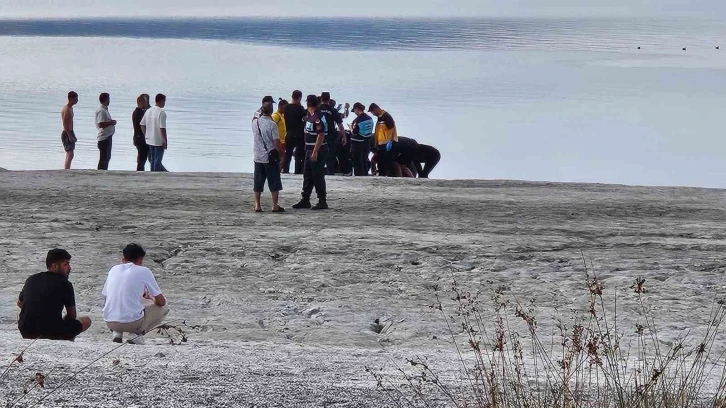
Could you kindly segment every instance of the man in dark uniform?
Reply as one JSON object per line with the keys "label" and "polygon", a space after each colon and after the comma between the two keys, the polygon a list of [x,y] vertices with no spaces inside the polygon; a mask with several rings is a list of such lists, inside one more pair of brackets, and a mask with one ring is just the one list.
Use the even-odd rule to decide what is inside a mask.
{"label": "man in dark uniform", "polygon": [[[338,135],[341,139],[341,143],[344,147],[346,144],[346,137],[344,129],[342,117],[338,111],[334,107],[330,105],[331,101],[329,92],[322,92],[320,99],[320,105],[318,110],[320,113],[325,118],[327,123],[326,140],[328,146],[332,149],[336,146]],[[328,154],[326,165],[327,174],[331,175],[335,174],[337,167],[337,158],[335,154]]]}
{"label": "man in dark uniform", "polygon": [[304,126],[305,117],[307,116],[307,110],[301,105],[302,92],[296,89],[292,94],[292,102],[286,106],[284,112],[286,128],[286,150],[285,154],[286,158],[283,170],[283,173],[289,173],[290,169],[290,164],[294,156],[295,164],[294,174],[302,174],[305,155]]}
{"label": "man in dark uniform", "polygon": [[309,94],[306,100],[307,104],[308,115],[305,120],[304,134],[305,140],[305,158],[303,174],[302,200],[293,206],[294,209],[298,209],[311,208],[310,198],[314,187],[318,198],[318,203],[312,207],[313,210],[321,210],[328,209],[325,179],[325,171],[326,159],[329,153],[329,149],[326,136],[329,125],[326,120],[325,115],[319,110],[320,102],[317,96]]}

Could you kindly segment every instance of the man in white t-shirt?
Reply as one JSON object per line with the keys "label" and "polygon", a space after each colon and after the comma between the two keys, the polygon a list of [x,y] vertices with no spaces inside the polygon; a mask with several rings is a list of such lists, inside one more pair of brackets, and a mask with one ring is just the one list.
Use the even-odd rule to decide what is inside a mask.
{"label": "man in white t-shirt", "polygon": [[167,140],[166,120],[167,116],[164,108],[165,106],[166,96],[162,94],[157,94],[155,98],[156,105],[145,112],[140,124],[141,129],[145,136],[146,142],[149,147],[149,159],[151,167],[151,171],[167,171],[162,163],[164,153],[168,147]]}
{"label": "man in white t-shirt", "polygon": [[95,113],[95,124],[98,131],[97,140],[97,145],[100,155],[97,170],[108,170],[108,166],[111,158],[112,146],[112,138],[115,132],[115,126],[117,122],[113,120],[108,110],[108,107],[110,103],[110,97],[108,93],[102,93],[99,97],[100,106]]}
{"label": "man in white t-shirt", "polygon": [[109,272],[102,293],[105,298],[105,304],[103,310],[103,316],[107,325],[113,332],[113,342],[123,343],[123,332],[132,334],[129,343],[138,344],[144,344],[144,335],[162,323],[169,311],[164,297],[151,271],[142,265],[146,253],[141,246],[132,243],[126,246],[123,251],[122,264],[114,266]]}

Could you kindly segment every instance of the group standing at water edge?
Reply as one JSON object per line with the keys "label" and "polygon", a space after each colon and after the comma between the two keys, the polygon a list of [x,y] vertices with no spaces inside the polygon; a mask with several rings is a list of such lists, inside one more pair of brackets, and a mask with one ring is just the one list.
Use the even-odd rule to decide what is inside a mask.
{"label": "group standing at water edge", "polygon": [[[432,146],[420,144],[413,139],[399,136],[392,116],[373,102],[367,111],[377,117],[375,122],[365,111],[365,107],[360,101],[353,105],[354,120],[345,128],[342,120],[349,116],[350,105],[346,102],[344,111],[330,97],[330,93],[322,92],[318,98],[316,111],[324,118],[323,162],[326,175],[340,174],[360,176],[375,175],[394,177],[414,177],[427,178],[440,159],[440,152]],[[132,141],[137,150],[137,171],[144,171],[147,160],[151,171],[167,171],[162,162],[168,143],[166,123],[167,115],[165,109],[166,95],[157,94],[151,107],[149,94],[140,94],[136,101],[137,106],[132,115],[133,134]],[[270,115],[278,134],[280,172],[288,174],[293,167],[295,174],[304,174],[305,152],[309,149],[305,142],[306,118],[312,113],[302,105],[302,91],[295,90],[290,103],[283,99],[279,99],[278,108]],[[99,95],[99,106],[95,113],[95,121],[99,153],[98,170],[107,170],[111,159],[113,142],[117,123],[109,112],[111,97],[107,92]],[[62,128],[61,141],[65,154],[64,169],[70,169],[73,161],[77,139],[74,127],[74,107],[80,98],[76,92],[72,91],[68,93],[68,103],[61,109]],[[275,100],[270,96],[263,98],[263,104],[276,104]],[[261,109],[254,114],[253,123],[260,115]],[[256,130],[253,125],[253,137]]]}

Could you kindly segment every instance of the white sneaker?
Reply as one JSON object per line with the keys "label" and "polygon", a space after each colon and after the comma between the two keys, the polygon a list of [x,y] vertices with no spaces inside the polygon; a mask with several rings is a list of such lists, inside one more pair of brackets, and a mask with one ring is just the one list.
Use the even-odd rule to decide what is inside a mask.
{"label": "white sneaker", "polygon": [[128,340],[129,345],[130,344],[139,345],[145,345],[145,341],[144,336],[138,336],[136,337]]}
{"label": "white sneaker", "polygon": [[115,343],[122,343],[123,341],[123,332],[121,332],[113,331],[113,340],[111,340]]}

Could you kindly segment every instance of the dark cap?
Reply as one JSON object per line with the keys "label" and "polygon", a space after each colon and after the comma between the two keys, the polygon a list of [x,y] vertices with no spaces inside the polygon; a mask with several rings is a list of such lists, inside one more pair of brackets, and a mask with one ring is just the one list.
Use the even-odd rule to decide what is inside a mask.
{"label": "dark cap", "polygon": [[369,107],[368,112],[370,112],[374,109],[380,109],[380,107],[375,103],[371,103]]}
{"label": "dark cap", "polygon": [[359,109],[357,110],[365,111],[365,107],[362,103],[358,102],[357,102],[352,106],[353,110]]}
{"label": "dark cap", "polygon": [[262,104],[269,103],[276,103],[273,97],[268,95],[269,96],[265,96],[262,100]]}
{"label": "dark cap", "polygon": [[322,92],[320,98],[323,101],[327,101],[331,99],[330,94],[329,92]]}

